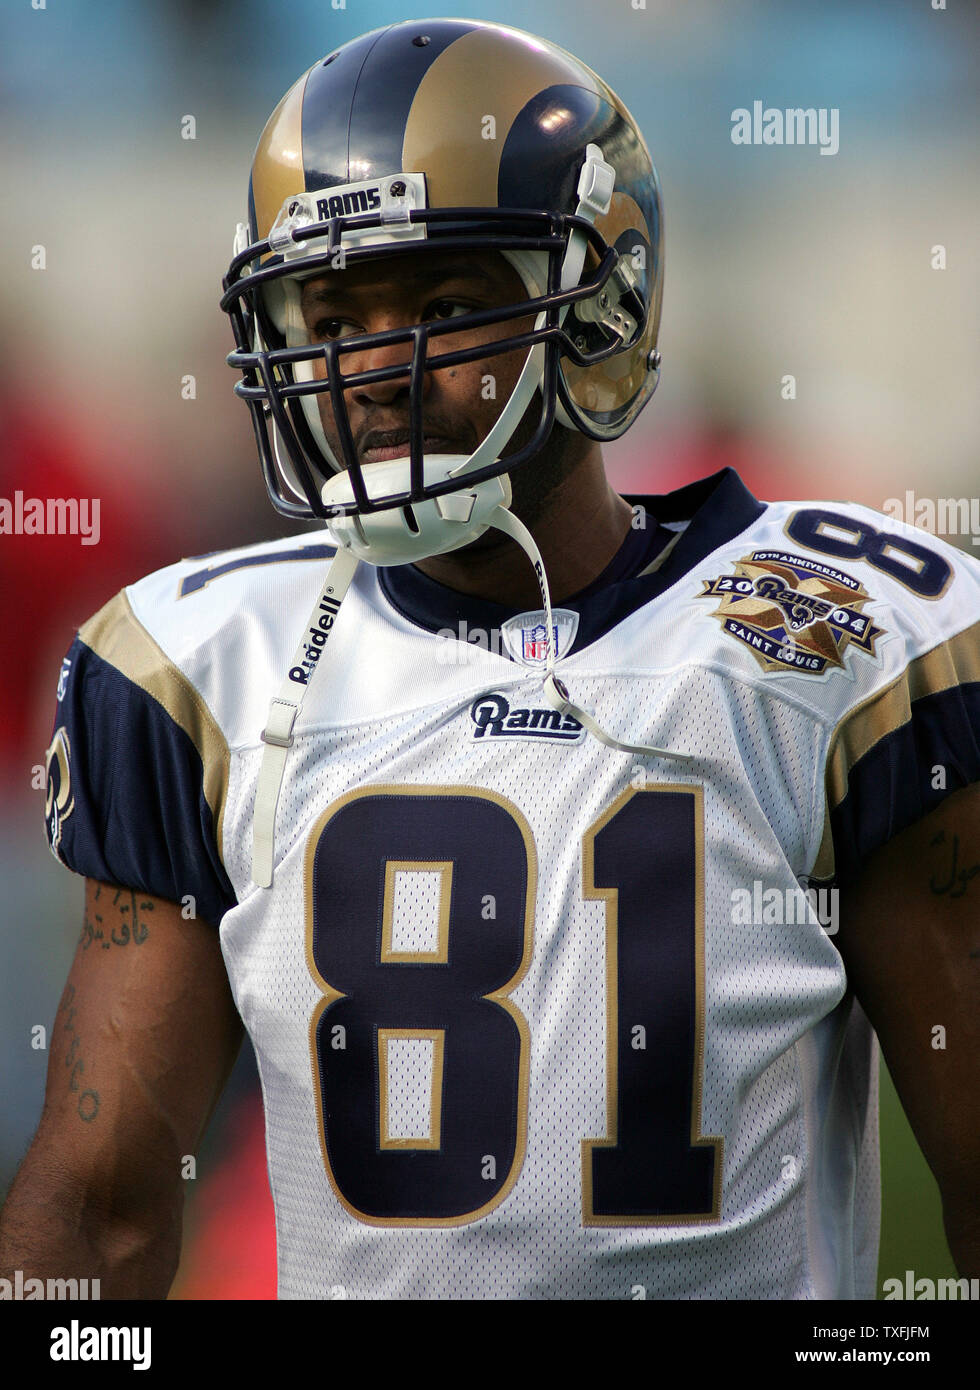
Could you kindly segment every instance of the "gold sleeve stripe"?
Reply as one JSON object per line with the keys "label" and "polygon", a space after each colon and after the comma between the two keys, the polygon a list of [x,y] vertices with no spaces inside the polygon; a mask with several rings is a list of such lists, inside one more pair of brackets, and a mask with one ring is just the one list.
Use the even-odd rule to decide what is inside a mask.
{"label": "gold sleeve stripe", "polygon": [[926,696],[943,692],[959,685],[980,681],[980,626],[978,622],[914,660],[884,689],[872,695],[845,716],[835,730],[829,746],[825,778],[826,804],[823,835],[812,875],[817,880],[830,878],[835,870],[830,815],[847,796],[849,772],[878,743],[910,720],[914,702]]}
{"label": "gold sleeve stripe", "polygon": [[[419,84],[406,122],[401,169],[406,172],[426,172],[430,204],[437,206],[498,206],[498,172],[506,139],[516,118],[537,92],[558,82],[560,74],[554,57],[528,43],[518,50],[508,43],[505,64],[498,63],[502,42],[493,29],[476,28],[449,45],[433,62]],[[595,80],[585,67],[569,59],[567,81],[596,91]],[[495,120],[495,139],[483,138],[483,121],[490,114]],[[493,74],[493,92],[488,88],[489,74]]]}
{"label": "gold sleeve stripe", "polygon": [[204,794],[214,819],[218,851],[223,863],[223,816],[227,800],[230,762],[229,747],[213,715],[199,693],[154,640],[135,616],[123,590],[80,628],[79,637],[90,649],[156,700],[191,740],[202,759]]}

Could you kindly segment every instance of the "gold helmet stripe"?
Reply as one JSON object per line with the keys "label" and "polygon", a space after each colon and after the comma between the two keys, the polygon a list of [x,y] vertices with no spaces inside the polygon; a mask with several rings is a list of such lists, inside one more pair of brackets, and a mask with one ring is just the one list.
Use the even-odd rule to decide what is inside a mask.
{"label": "gold helmet stripe", "polygon": [[253,161],[252,186],[257,235],[260,240],[266,237],[285,200],[291,195],[305,190],[305,177],[302,132],[303,95],[312,67],[289,89],[270,118],[260,138]]}
{"label": "gold helmet stripe", "polygon": [[[446,48],[429,68],[418,87],[406,122],[402,160],[403,171],[426,173],[430,205],[498,207],[498,178],[502,152],[512,125],[525,106],[540,90],[564,82],[600,91],[588,69],[569,58],[566,70],[556,62],[554,50],[544,51],[522,34],[523,45],[501,37],[500,26],[474,29]],[[488,116],[494,124],[490,139]]]}

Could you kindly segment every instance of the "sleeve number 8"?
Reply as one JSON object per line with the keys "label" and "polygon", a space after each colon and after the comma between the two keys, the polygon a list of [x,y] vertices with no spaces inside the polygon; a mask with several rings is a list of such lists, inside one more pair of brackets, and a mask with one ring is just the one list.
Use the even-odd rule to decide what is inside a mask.
{"label": "sleeve number 8", "polygon": [[786,524],[786,533],[803,546],[843,559],[862,559],[925,599],[936,599],[944,592],[952,573],[951,568],[936,551],[896,534],[878,531],[868,523],[851,516],[824,509],[809,508],[795,512]]}

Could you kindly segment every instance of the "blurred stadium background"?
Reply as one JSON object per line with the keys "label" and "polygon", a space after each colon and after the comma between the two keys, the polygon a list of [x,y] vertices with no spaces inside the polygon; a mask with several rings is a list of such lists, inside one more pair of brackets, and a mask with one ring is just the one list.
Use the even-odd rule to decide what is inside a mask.
{"label": "blurred stadium background", "polygon": [[[175,558],[285,534],[263,491],[245,408],[232,397],[229,324],[216,306],[257,136],[281,93],[318,57],[364,30],[437,10],[428,0],[290,0],[101,0],[21,0],[0,10],[0,231],[4,252],[0,299],[0,495],[101,497],[101,543],[84,548],[77,537],[0,537],[0,596],[6,656],[0,667],[0,1114],[0,1192],[6,1190],[39,1117],[48,1054],[30,1049],[30,1025],[52,1021],[81,922],[82,884],[49,859],[33,772],[49,739],[58,666],[76,627],[122,585]],[[623,491],[662,492],[731,463],[762,498],[848,498],[879,507],[891,496],[963,497],[978,492],[978,142],[977,8],[951,0],[948,11],[917,0],[649,0],[524,0],[518,22],[578,54],[612,83],[639,120],[664,183],[667,239],[662,382],[656,399],[627,438],[606,451],[614,481]],[[174,1298],[275,1298],[274,1239],[255,1066],[247,1043],[188,1185],[185,1252]],[[885,1074],[882,1087],[883,1217],[880,1275],[952,1275],[936,1190]],[[767,106],[840,108],[840,152],[830,158],[811,147],[734,147],[730,113],[759,99]],[[453,0],[453,14],[512,22],[515,12],[492,1]],[[797,399],[781,399],[781,378],[797,377]],[[947,269],[932,269],[931,249],[946,246]],[[33,247],[45,247],[46,270],[32,269]],[[181,395],[188,374],[196,378],[196,398]],[[181,138],[189,114],[197,138]]]}

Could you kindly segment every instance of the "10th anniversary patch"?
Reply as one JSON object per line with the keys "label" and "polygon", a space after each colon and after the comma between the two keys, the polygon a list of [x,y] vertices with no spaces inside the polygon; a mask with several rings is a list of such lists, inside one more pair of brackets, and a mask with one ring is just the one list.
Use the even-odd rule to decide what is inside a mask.
{"label": "10th anniversary patch", "polygon": [[871,597],[858,580],[837,568],[780,550],[764,549],[735,562],[735,574],[704,581],[701,597],[719,598],[722,602],[710,615],[718,619],[727,633],[747,647],[766,672],[792,671],[823,675],[833,668],[845,668],[845,652],[852,646],[872,657],[876,640],[883,632],[861,610]]}

